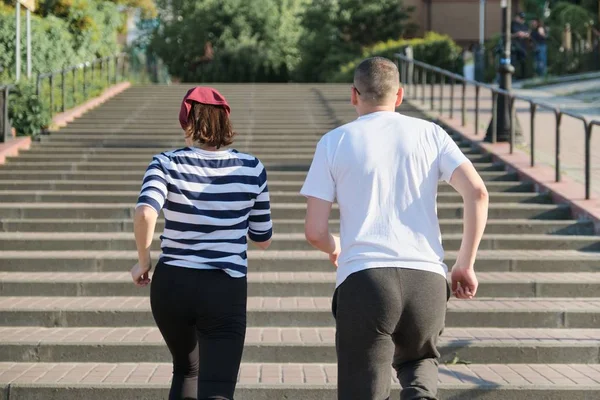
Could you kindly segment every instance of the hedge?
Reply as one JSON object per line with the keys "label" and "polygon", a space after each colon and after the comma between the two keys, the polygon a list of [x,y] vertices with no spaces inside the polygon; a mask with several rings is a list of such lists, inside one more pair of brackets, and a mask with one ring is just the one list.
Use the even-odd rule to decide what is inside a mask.
{"label": "hedge", "polygon": [[369,47],[364,48],[361,56],[347,63],[342,65],[338,71],[330,77],[330,80],[336,82],[352,82],[354,70],[363,59],[376,56],[381,56],[394,60],[395,54],[400,53],[408,46],[412,47],[415,60],[427,63],[443,69],[458,73],[462,73],[463,62],[461,55],[462,49],[448,36],[430,32],[423,38],[390,40],[385,42],[381,42]]}

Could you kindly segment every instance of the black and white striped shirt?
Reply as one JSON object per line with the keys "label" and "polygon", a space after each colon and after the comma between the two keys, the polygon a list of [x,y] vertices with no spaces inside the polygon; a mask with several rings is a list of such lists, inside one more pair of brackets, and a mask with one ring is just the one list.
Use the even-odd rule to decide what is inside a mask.
{"label": "black and white striped shirt", "polygon": [[222,269],[233,277],[244,277],[247,272],[247,235],[255,242],[267,241],[272,236],[272,226],[266,169],[257,158],[234,150],[210,151],[189,147],[156,155],[147,169],[136,208],[143,205],[149,206],[160,212],[164,207],[165,227],[161,240],[161,261],[169,265],[200,269]]}

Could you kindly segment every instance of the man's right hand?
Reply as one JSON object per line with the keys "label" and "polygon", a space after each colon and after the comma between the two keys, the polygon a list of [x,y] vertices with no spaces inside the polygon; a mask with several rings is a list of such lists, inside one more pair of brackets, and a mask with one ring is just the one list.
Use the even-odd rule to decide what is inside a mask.
{"label": "man's right hand", "polygon": [[476,294],[478,287],[478,282],[473,266],[466,266],[455,264],[451,271],[452,291],[456,298],[463,299],[472,299]]}

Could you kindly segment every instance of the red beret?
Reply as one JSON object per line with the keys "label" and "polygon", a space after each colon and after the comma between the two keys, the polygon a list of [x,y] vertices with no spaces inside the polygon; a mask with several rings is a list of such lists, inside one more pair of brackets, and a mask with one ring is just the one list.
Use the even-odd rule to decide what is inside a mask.
{"label": "red beret", "polygon": [[187,127],[189,114],[191,110],[193,101],[203,104],[214,105],[223,107],[229,116],[231,111],[226,99],[215,89],[208,87],[196,87],[189,90],[182,101],[179,117],[180,124],[184,130]]}

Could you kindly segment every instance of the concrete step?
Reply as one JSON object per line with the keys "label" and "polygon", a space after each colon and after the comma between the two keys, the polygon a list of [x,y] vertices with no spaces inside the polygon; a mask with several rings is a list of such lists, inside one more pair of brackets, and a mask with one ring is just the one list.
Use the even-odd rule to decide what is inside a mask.
{"label": "concrete step", "polygon": [[[60,163],[81,163],[85,162],[94,163],[119,163],[125,160],[129,163],[145,163],[146,165],[153,159],[145,155],[130,155],[128,156],[116,154],[106,154],[96,155],[92,154],[66,155],[55,154],[51,155],[41,155],[35,154],[31,155],[23,154],[16,157],[10,158],[10,162],[24,162],[47,163],[51,164]],[[294,161],[299,160],[311,162],[313,158],[313,154],[307,151],[300,154],[265,154],[260,158],[263,163],[271,161],[278,161],[283,160]],[[485,164],[483,168],[488,168],[492,165]]]}
{"label": "concrete step", "polygon": [[[128,272],[108,272],[100,273],[78,272],[0,272],[0,296],[148,296],[149,288],[143,290],[133,285]],[[478,295],[486,297],[518,297],[522,298],[541,297],[568,297],[593,298],[600,293],[600,272],[558,273],[492,272],[482,272],[478,274],[479,284]],[[262,273],[251,271],[248,276],[248,296],[327,296],[334,292],[335,285],[335,272],[266,272]]]}
{"label": "concrete step", "polygon": [[[122,162],[118,163],[86,162],[39,162],[11,162],[4,165],[6,169],[25,171],[36,171],[42,169],[49,171],[62,171],[66,172],[71,171],[116,171],[126,170],[139,172],[139,177],[142,177],[151,160],[144,162]],[[306,172],[310,165],[310,160],[295,159],[293,160],[274,160],[265,164],[266,168],[273,168],[286,167],[294,171],[301,171]],[[490,172],[489,179],[496,180],[516,180],[514,174],[502,172]]]}
{"label": "concrete step", "polygon": [[[129,159],[132,157],[145,157],[148,159],[157,154],[162,153],[168,150],[163,148],[113,148],[93,147],[85,149],[71,148],[50,148],[39,146],[34,146],[29,150],[20,153],[21,156],[68,156],[72,157],[77,156],[120,157]],[[253,150],[252,154],[260,158],[265,155],[296,154],[308,154],[312,156],[315,150],[314,148],[263,148],[258,144],[246,143],[246,141],[242,141],[238,144],[230,147],[234,149],[243,152],[247,152]]]}
{"label": "concrete step", "polygon": [[[149,148],[145,147],[139,148],[124,147],[120,148],[92,147],[87,148],[61,147],[48,147],[46,143],[42,144],[37,143],[33,143],[31,149],[20,153],[23,155],[31,155],[35,154],[42,155],[62,154],[66,155],[81,154],[114,155],[128,156],[133,155],[144,155],[149,157],[166,151],[166,148],[157,147]],[[314,148],[295,148],[289,147],[271,148],[263,147],[260,143],[256,144],[243,140],[234,143],[231,147],[240,151],[246,152],[253,148],[253,154],[260,156],[260,152],[263,154],[300,154],[307,153],[314,154]],[[487,162],[491,162],[491,156],[470,149],[470,145],[464,145],[460,147],[464,153],[470,156],[478,155],[481,157],[487,157]]]}
{"label": "concrete step", "polygon": [[[82,121],[49,133],[51,137],[63,138],[67,135],[100,135],[111,134],[117,131],[126,134],[135,134],[139,137],[146,134],[151,136],[160,135],[171,135],[184,134],[176,118],[171,118],[167,120],[158,120],[152,125],[142,119],[127,121],[118,119],[100,122],[92,121]],[[232,122],[234,131],[241,136],[245,134],[264,134],[279,132],[283,134],[294,134],[298,137],[316,135],[321,136],[335,127],[335,121],[329,118],[319,118],[309,125],[304,118],[294,118],[287,121],[268,119],[257,120],[239,119]]]}
{"label": "concrete step", "polygon": [[[86,162],[91,162],[96,163],[103,162],[107,163],[112,162],[121,162],[125,159],[129,162],[140,162],[149,163],[152,158],[150,154],[135,154],[131,155],[102,153],[100,154],[75,153],[55,154],[32,154],[24,153],[14,157],[7,158],[11,162],[35,162],[39,163],[46,162],[50,163],[61,162],[77,163]],[[293,153],[279,153],[277,149],[256,151],[252,154],[257,157],[264,163],[283,160],[300,160],[307,161],[309,165],[312,161],[314,153],[314,149],[308,149]],[[500,164],[486,163],[474,163],[476,169],[483,172],[495,172],[504,171],[504,166]]]}
{"label": "concrete step", "polygon": [[[121,183],[125,179],[130,180],[131,183],[136,183],[140,188],[142,183],[142,179],[145,173],[145,169],[134,171],[116,171],[112,172],[96,171],[92,170],[88,171],[67,171],[63,172],[43,171],[8,171],[4,170],[0,172],[0,176],[3,177],[2,172],[8,172],[11,174],[17,174],[14,178],[27,180],[27,178],[45,178],[58,177],[59,179],[70,178],[81,178],[87,180],[96,180],[100,178],[107,177],[113,178],[121,174]],[[307,172],[306,170],[298,171],[274,170],[269,173],[269,183],[277,184],[280,181],[287,185],[293,183],[300,185],[304,182]],[[149,165],[150,159],[147,163]]]}
{"label": "concrete step", "polygon": [[[75,161],[44,161],[34,157],[28,161],[25,159],[18,158],[6,164],[4,168],[0,169],[0,172],[27,171],[31,171],[35,173],[42,168],[46,172],[53,171],[57,172],[70,173],[78,171],[112,171],[117,172],[123,170],[137,172],[136,177],[142,177],[151,160],[150,158],[143,161],[133,161],[129,162],[117,161],[112,162],[104,161],[87,160]],[[273,156],[265,157],[261,160],[267,169],[272,168],[268,175],[277,174],[278,167],[294,167],[293,171],[300,172],[303,174],[302,179],[306,174],[312,161],[312,155],[297,155],[292,157],[280,156]],[[476,165],[482,178],[485,181],[517,181],[517,174],[512,172],[507,172],[497,167],[486,164],[484,165]]]}
{"label": "concrete step", "polygon": [[[49,190],[72,191],[86,191],[90,190],[103,191],[140,191],[143,172],[131,172],[127,171],[117,172],[97,172],[93,171],[77,172],[49,172],[47,176],[45,172],[25,171],[10,171],[0,169],[0,190]],[[499,192],[524,193],[522,192],[534,193],[534,184],[525,182],[495,181],[485,183],[489,193]],[[281,191],[285,190],[299,192],[301,188],[301,182],[293,183],[288,182],[276,183],[271,180],[269,184],[270,191]],[[455,190],[449,185],[441,182],[438,188],[438,192],[450,192],[454,194]],[[47,180],[39,179],[46,176],[54,177]]]}
{"label": "concrete step", "polygon": [[[38,203],[0,203],[0,218],[39,218],[98,219],[131,218],[134,210],[134,203]],[[570,207],[564,205],[540,204],[497,203],[489,206],[489,219],[571,219]],[[272,204],[272,219],[300,219],[305,217],[305,203],[290,203],[288,204]],[[455,203],[442,203],[438,205],[438,217],[441,219],[460,218],[462,214],[463,204]],[[331,219],[339,219],[339,208],[334,207],[331,214]]]}
{"label": "concrete step", "polygon": [[[5,327],[0,329],[0,362],[98,362],[102,363],[171,362],[171,356],[158,328],[59,328]],[[441,364],[450,362],[456,357],[472,363],[516,364],[549,363],[597,363],[600,351],[600,329],[510,329],[488,328],[450,328],[445,330],[438,344]],[[337,361],[335,351],[335,328],[319,327],[295,328],[261,327],[251,327],[247,329],[243,360],[247,363],[333,363]]]}
{"label": "concrete step", "polygon": [[[76,297],[42,296],[28,297],[18,296],[16,297],[0,297],[0,326],[83,327],[128,327],[155,326],[147,296],[127,297]],[[446,318],[446,327],[453,327],[542,328],[586,328],[597,329],[600,318],[600,298],[485,298],[481,297],[470,301],[451,299],[449,303]],[[334,321],[331,311],[331,296],[325,297],[248,297],[248,325],[256,327],[334,327]]]}
{"label": "concrete step", "polygon": [[[57,148],[63,149],[66,148],[85,150],[93,148],[117,148],[160,149],[157,153],[179,148],[186,146],[180,136],[174,135],[172,140],[163,141],[153,140],[144,140],[139,138],[134,140],[119,140],[118,136],[113,139],[101,141],[71,141],[67,140],[63,141],[54,140],[48,141],[44,140],[40,145],[48,149]],[[271,149],[286,147],[274,141],[262,143],[253,143],[249,138],[248,141],[240,141],[237,143],[245,143],[246,149],[260,149],[264,148]],[[310,148],[314,149],[316,145],[316,141],[307,145],[300,143],[300,148]]]}
{"label": "concrete step", "polygon": [[[171,363],[129,363],[125,364],[105,363],[0,363],[0,385],[5,385],[4,393],[10,388],[11,398],[23,400],[85,400],[123,399],[163,400],[168,397],[172,368]],[[465,399],[472,400],[592,400],[600,397],[599,370],[598,364],[545,364],[539,365],[505,364],[475,364],[461,365],[443,365],[439,367],[440,384],[439,395],[441,400]],[[236,392],[236,400],[337,400],[336,386],[337,372],[335,364],[277,364],[269,363],[259,364],[242,364]],[[399,398],[399,385],[395,380],[392,384],[391,398]]]}
{"label": "concrete step", "polygon": [[[137,262],[137,251],[107,251],[103,252],[80,250],[48,251],[11,250],[2,250],[0,254],[0,271],[11,272],[124,272]],[[584,252],[572,250],[479,250],[476,266],[477,272],[600,272],[600,252]],[[333,270],[325,254],[315,250],[307,251],[272,251],[248,250],[250,272],[329,272]],[[456,251],[446,251],[445,263],[450,267],[456,262]],[[153,260],[159,260],[160,252],[153,252]]]}
{"label": "concrete step", "polygon": [[[90,233],[4,232],[0,232],[0,248],[10,250],[33,250],[42,251],[83,249],[87,250],[108,251],[135,250],[135,244],[131,234],[126,232]],[[569,250],[600,251],[600,237],[588,235],[579,236],[569,235],[543,235],[495,234],[485,234],[479,248],[485,250]],[[313,250],[306,240],[303,233],[274,233],[270,250]],[[447,234],[442,236],[443,245],[446,250],[457,250],[460,246],[463,234]],[[154,249],[160,249],[159,234],[157,232],[153,245]]]}
{"label": "concrete step", "polygon": [[[142,136],[143,140],[139,137],[125,140],[119,135],[104,139],[92,141],[58,140],[50,140],[47,136],[43,136],[42,143],[37,145],[49,149],[57,148],[62,150],[68,148],[83,151],[88,151],[91,149],[156,149],[153,153],[155,154],[172,149],[180,148],[185,146],[182,137],[172,133],[166,140],[148,139]],[[252,153],[264,149],[297,148],[304,150],[312,149],[314,151],[318,138],[291,143],[291,139],[282,143],[273,139],[259,141],[254,139],[249,136],[244,138],[239,137],[234,143],[233,147],[239,150],[248,151]],[[476,152],[461,146],[468,154],[476,154]],[[490,155],[480,155],[485,159],[490,160]]]}
{"label": "concrete step", "polygon": [[[133,221],[129,219],[98,219],[94,220],[78,219],[14,219],[6,218],[0,220],[0,231],[9,232],[85,232],[89,233],[100,232],[133,232]],[[593,222],[589,221],[563,220],[543,220],[521,219],[501,220],[489,220],[485,230],[487,234],[532,234],[591,235],[595,234]],[[276,232],[285,233],[303,233],[305,224],[303,219],[278,219],[273,221]],[[462,219],[449,219],[440,221],[441,230],[443,234],[462,233],[463,225]],[[164,220],[160,219],[157,224],[156,230],[161,233],[164,229]],[[331,220],[332,230],[338,231],[339,221]]]}
{"label": "concrete step", "polygon": [[[78,142],[88,144],[101,142],[120,143],[124,146],[144,140],[146,144],[153,143],[155,147],[159,144],[166,144],[167,148],[175,145],[176,148],[185,146],[184,137],[182,131],[176,132],[171,130],[163,132],[154,131],[153,135],[145,135],[144,132],[134,133],[128,133],[117,129],[114,133],[106,131],[96,134],[77,133],[69,134],[66,133],[40,136],[41,143],[50,141],[56,144],[68,142]],[[263,144],[269,147],[284,147],[288,146],[311,147],[315,147],[321,136],[319,130],[313,130],[295,134],[291,132],[287,134],[283,133],[278,129],[274,129],[271,135],[264,131],[244,134],[240,133],[235,142],[253,141],[256,144]]]}
{"label": "concrete step", "polygon": [[[17,157],[16,161],[11,161],[6,164],[3,169],[5,171],[37,171],[41,169],[48,171],[62,171],[66,172],[83,171],[119,171],[123,170],[134,171],[138,171],[141,177],[148,166],[151,160],[139,161],[119,161],[112,162],[90,161],[75,161],[71,162],[65,161],[23,161]],[[279,166],[287,166],[291,165],[296,166],[296,171],[307,172],[312,161],[312,156],[296,156],[292,157],[280,156],[272,156],[261,160],[267,169],[270,166],[275,169]],[[518,177],[516,173],[503,171],[481,171],[480,174],[484,181],[517,181]]]}
{"label": "concrete step", "polygon": [[[83,203],[87,202],[108,203],[119,203],[136,202],[139,195],[139,190],[135,191],[64,191],[52,190],[18,191],[5,190],[0,193],[0,202],[8,203],[15,202],[38,202],[51,203],[56,202]],[[490,194],[490,202],[495,203],[517,203],[540,204],[552,204],[552,200],[550,196],[546,194],[530,193],[500,193],[496,192]],[[271,203],[295,203],[304,202],[305,198],[297,192],[291,191],[276,191],[270,190],[270,197]],[[454,193],[439,193],[437,199],[439,203],[461,203],[462,197],[456,192]]]}

